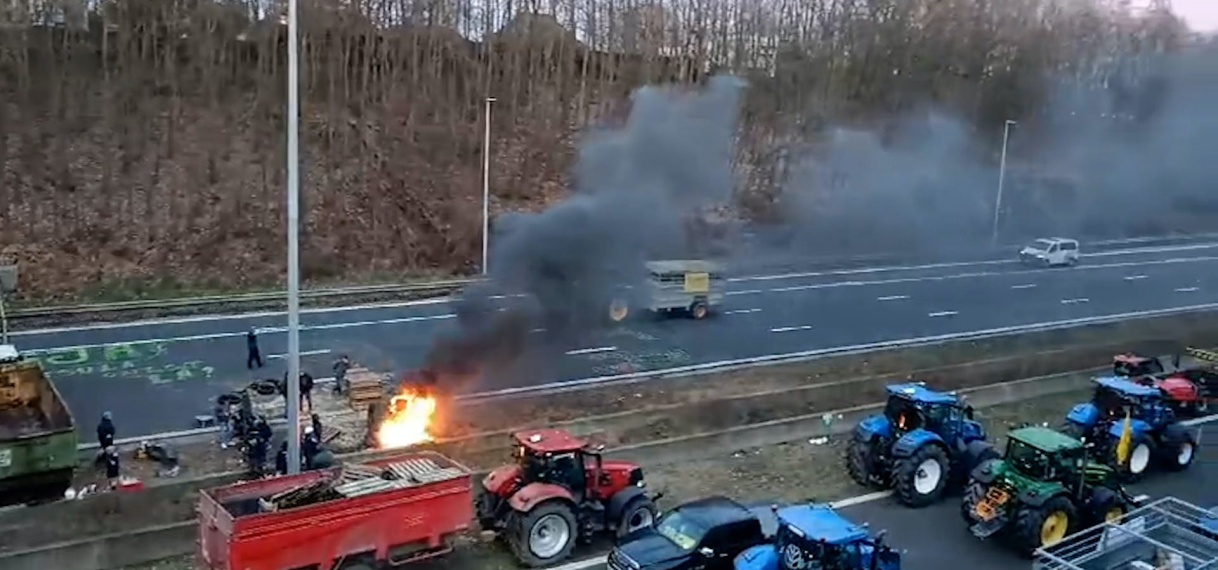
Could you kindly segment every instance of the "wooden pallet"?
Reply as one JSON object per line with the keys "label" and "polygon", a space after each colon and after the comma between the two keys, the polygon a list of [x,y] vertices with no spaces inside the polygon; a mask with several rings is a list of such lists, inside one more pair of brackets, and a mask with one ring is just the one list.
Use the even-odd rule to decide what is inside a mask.
{"label": "wooden pallet", "polygon": [[381,400],[384,396],[384,385],[381,375],[370,371],[365,368],[353,368],[347,373],[348,385],[347,397],[350,407],[356,411],[364,411],[372,404]]}

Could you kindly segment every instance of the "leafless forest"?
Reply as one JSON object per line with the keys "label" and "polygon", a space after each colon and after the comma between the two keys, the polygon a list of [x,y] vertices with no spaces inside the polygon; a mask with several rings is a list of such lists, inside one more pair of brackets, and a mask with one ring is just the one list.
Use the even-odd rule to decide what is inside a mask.
{"label": "leafless forest", "polygon": [[[563,196],[576,133],[584,124],[615,121],[631,89],[645,83],[697,83],[711,73],[732,72],[750,80],[736,167],[741,176],[736,203],[723,206],[740,216],[767,217],[783,182],[773,163],[782,149],[823,121],[881,128],[890,119],[933,103],[991,131],[1006,118],[1035,115],[1049,94],[1051,76],[1101,83],[1116,61],[1149,49],[1168,49],[1182,37],[1179,23],[1168,13],[1132,14],[1113,0],[302,0],[302,207],[304,274],[313,282],[350,282],[364,278],[469,271],[479,262],[483,100],[494,96],[492,169],[493,211],[541,209]],[[24,295],[45,298],[145,287],[230,287],[274,284],[284,274],[284,133],[286,66],[284,7],[240,0],[20,0],[3,4],[0,37],[0,254],[22,264]]]}

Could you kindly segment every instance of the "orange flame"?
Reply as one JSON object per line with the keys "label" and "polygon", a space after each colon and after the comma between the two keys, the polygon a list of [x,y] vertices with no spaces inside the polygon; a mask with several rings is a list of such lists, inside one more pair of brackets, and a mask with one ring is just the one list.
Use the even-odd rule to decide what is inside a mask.
{"label": "orange flame", "polygon": [[392,397],[385,417],[378,428],[377,438],[380,448],[386,449],[407,447],[434,440],[429,430],[438,405],[435,398],[408,387],[404,387],[399,394]]}

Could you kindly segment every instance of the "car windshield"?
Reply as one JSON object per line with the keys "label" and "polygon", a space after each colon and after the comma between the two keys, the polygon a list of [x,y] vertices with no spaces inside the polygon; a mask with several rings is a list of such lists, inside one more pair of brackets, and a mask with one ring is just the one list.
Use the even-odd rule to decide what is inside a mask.
{"label": "car windshield", "polygon": [[1022,441],[1011,439],[1008,443],[1005,460],[1018,470],[1026,475],[1034,477],[1042,477],[1048,472],[1048,458],[1044,453]]}
{"label": "car windshield", "polygon": [[656,526],[657,533],[664,537],[683,550],[691,551],[699,545],[707,532],[707,528],[679,510],[674,510],[667,513],[662,517]]}
{"label": "car windshield", "polygon": [[1049,249],[1054,243],[1050,240],[1044,239],[1039,239],[1034,241],[1030,244],[1027,247],[1033,250],[1042,251]]}

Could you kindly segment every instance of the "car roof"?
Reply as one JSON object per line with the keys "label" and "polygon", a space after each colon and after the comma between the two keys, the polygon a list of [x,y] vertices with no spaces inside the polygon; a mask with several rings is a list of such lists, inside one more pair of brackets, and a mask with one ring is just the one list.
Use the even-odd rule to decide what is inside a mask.
{"label": "car roof", "polygon": [[868,538],[868,533],[865,527],[854,523],[843,517],[828,505],[800,505],[779,509],[778,514],[779,521],[797,529],[809,540],[818,541],[823,540],[828,543],[838,545],[851,543]]}
{"label": "car roof", "polygon": [[933,404],[951,404],[958,403],[958,398],[953,394],[939,391],[927,387],[922,383],[909,382],[909,383],[894,384],[887,386],[887,390],[890,395],[897,396],[915,401]]}
{"label": "car roof", "polygon": [[513,437],[532,450],[543,453],[563,452],[577,450],[586,446],[587,442],[565,430],[550,428],[524,430],[513,433]]}
{"label": "car roof", "polygon": [[648,271],[654,273],[684,273],[691,272],[698,273],[702,272],[709,273],[718,273],[722,271],[722,267],[714,262],[699,260],[661,260],[659,261],[650,261],[645,264]]}
{"label": "car roof", "polygon": [[673,509],[680,512],[708,528],[713,528],[725,524],[748,520],[754,520],[758,518],[756,514],[748,508],[729,498],[722,496],[711,496],[681,504]]}
{"label": "car roof", "polygon": [[1046,453],[1054,453],[1064,450],[1081,448],[1082,443],[1078,440],[1055,430],[1041,426],[1030,426],[1013,430],[1008,434],[1008,438],[1018,440],[1039,450]]}
{"label": "car roof", "polygon": [[1092,379],[1098,385],[1123,394],[1134,397],[1157,397],[1162,395],[1160,391],[1157,387],[1143,385],[1125,378],[1112,376],[1113,377],[1099,377]]}

